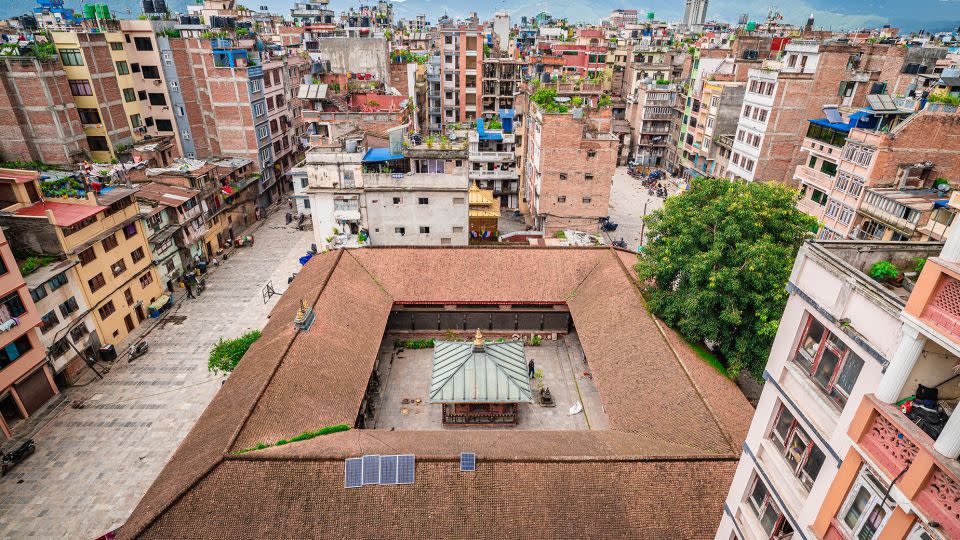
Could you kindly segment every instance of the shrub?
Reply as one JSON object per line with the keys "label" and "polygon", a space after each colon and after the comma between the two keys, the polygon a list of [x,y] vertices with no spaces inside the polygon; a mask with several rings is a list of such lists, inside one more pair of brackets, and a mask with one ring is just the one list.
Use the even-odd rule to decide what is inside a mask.
{"label": "shrub", "polygon": [[258,330],[254,330],[234,339],[228,340],[220,339],[211,352],[208,362],[208,370],[215,372],[231,372],[236,366],[249,348],[263,334]]}
{"label": "shrub", "polygon": [[566,238],[565,231],[561,230],[559,230],[554,233],[554,238],[560,239],[564,239]]}
{"label": "shrub", "polygon": [[271,444],[261,442],[252,447],[247,448],[236,451],[235,454],[240,454],[251,451],[264,449],[269,447],[285,445],[291,443],[310,439],[315,437],[348,430],[352,428],[347,424],[336,424],[338,425],[327,426],[314,431],[306,431],[296,436],[289,439],[281,439]]}
{"label": "shrub", "polygon": [[895,279],[899,276],[899,272],[893,264],[889,261],[879,261],[872,265],[869,271],[869,275],[874,279],[878,281],[889,281]]}
{"label": "shrub", "polygon": [[419,349],[434,348],[434,339],[430,338],[431,339],[420,339],[396,340],[394,344],[396,348],[415,349]]}
{"label": "shrub", "polygon": [[542,338],[538,335],[534,335],[530,338],[529,343],[529,345],[534,346],[540,346],[542,342]]}
{"label": "shrub", "polygon": [[25,276],[57,259],[55,257],[48,255],[39,255],[37,256],[29,256],[20,266],[21,274]]}
{"label": "shrub", "polygon": [[915,257],[911,260],[913,260],[915,264],[914,270],[917,274],[921,273],[925,265],[927,258],[923,257]]}

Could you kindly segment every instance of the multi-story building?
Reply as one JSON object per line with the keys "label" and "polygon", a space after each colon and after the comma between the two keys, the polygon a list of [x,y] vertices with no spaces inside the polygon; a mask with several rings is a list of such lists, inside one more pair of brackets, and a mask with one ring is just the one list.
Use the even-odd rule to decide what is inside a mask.
{"label": "multi-story building", "polygon": [[468,123],[474,121],[479,115],[483,84],[483,66],[484,50],[483,28],[478,25],[460,24],[440,26],[440,52],[441,56],[440,73],[442,122],[446,124],[453,123]]}
{"label": "multi-story building", "polygon": [[945,203],[960,171],[960,150],[948,142],[960,136],[957,114],[931,106],[918,112],[900,108],[887,95],[869,96],[870,109],[844,111],[828,108],[829,117],[810,120],[801,150],[804,161],[795,168],[794,178],[802,187],[803,195],[797,206],[823,223],[819,236],[826,239],[847,238],[866,240],[942,240],[956,212]]}
{"label": "multi-story building", "polygon": [[527,64],[524,60],[504,57],[485,57],[483,61],[483,78],[481,103],[482,107],[480,112],[483,117],[490,119],[497,115],[501,109],[513,109],[515,96],[520,90],[520,83],[525,79]]}
{"label": "multi-story building", "polygon": [[147,232],[153,261],[161,283],[176,282],[193,263],[194,256],[203,253],[204,236],[207,231],[199,198],[200,191],[156,182],[138,184],[139,189],[136,196],[141,211],[144,230]]}
{"label": "multi-story building", "polygon": [[708,0],[685,0],[685,4],[681,27],[686,30],[698,31],[703,25],[706,20],[706,16],[708,5]]}
{"label": "multi-story building", "polygon": [[100,161],[109,161],[142,137],[145,132],[144,120],[131,70],[131,66],[126,54],[125,40],[116,21],[109,21],[106,28],[99,28],[52,31],[51,36],[61,61],[86,138],[91,158]]}
{"label": "multi-story building", "polygon": [[519,177],[516,165],[515,147],[517,143],[514,127],[514,109],[500,109],[499,119],[486,122],[482,119],[477,120],[476,129],[468,132],[469,150],[469,169],[468,176],[471,182],[476,182],[481,189],[490,189],[499,201],[501,207],[515,209],[519,207]]}
{"label": "multi-story building", "polygon": [[722,138],[732,140],[738,123],[745,87],[744,83],[732,82],[705,82],[698,98],[694,98],[686,122],[687,127],[678,161],[684,169],[683,175],[690,178],[698,176],[723,177],[729,156],[730,146],[725,147],[720,142]]}
{"label": "multi-story building", "polygon": [[148,306],[163,293],[150,257],[150,248],[140,222],[140,214],[134,199],[136,189],[115,187],[97,194],[91,191],[86,192],[83,198],[61,198],[43,192],[37,176],[31,178],[24,175],[18,181],[7,184],[2,200],[9,205],[0,212],[0,221],[10,232],[13,245],[19,252],[49,256],[77,262],[70,270],[75,272],[87,306],[97,314],[92,318],[98,334],[105,344],[117,344],[146,319]]}
{"label": "multi-story building", "polygon": [[291,17],[295,25],[300,26],[305,26],[334,24],[335,20],[335,14],[333,10],[328,9],[329,0],[318,0],[309,2],[295,2],[291,10]]}
{"label": "multi-story building", "polygon": [[54,165],[66,165],[79,162],[90,157],[86,134],[73,99],[73,92],[87,87],[79,82],[70,82],[58,55],[48,55],[38,50],[39,44],[21,44],[19,56],[0,57],[0,77],[4,90],[0,95],[0,154],[8,161],[34,161]]}
{"label": "multi-story building", "polygon": [[[955,413],[960,392],[955,378],[960,354],[959,311],[952,300],[960,282],[954,269],[960,257],[960,231],[951,226],[945,244],[812,241],[802,248],[790,280],[791,295],[767,367],[767,380],[728,499],[717,538],[766,538],[791,531],[796,537],[838,539],[944,539],[960,537],[960,519],[955,505],[960,488],[960,415]],[[888,261],[900,268],[913,268],[918,260],[926,261],[911,291],[878,283],[864,273],[875,262]]]}
{"label": "multi-story building", "polygon": [[[40,340],[38,328],[41,324],[40,313],[35,306],[4,233],[0,230],[0,288],[2,292],[0,299],[0,430],[8,439],[19,421],[28,417],[59,392],[49,365],[45,361],[44,348]],[[10,174],[9,170],[2,170],[0,181],[5,186],[20,177],[18,173]]]}
{"label": "multi-story building", "polygon": [[761,68],[749,71],[743,107],[735,138],[728,175],[750,181],[757,179],[791,183],[806,129],[806,120],[817,117],[825,103],[857,107],[865,105],[867,95],[903,93],[915,75],[903,73],[908,57],[905,48],[873,44],[823,43],[812,40],[795,40],[784,46],[783,61],[765,61]]}
{"label": "multi-story building", "polygon": [[670,83],[647,82],[634,85],[633,93],[627,97],[627,118],[631,124],[633,147],[630,153],[633,162],[644,167],[657,168],[666,167],[668,149],[673,143],[670,134],[676,112],[673,107],[678,91],[677,85]]}
{"label": "multi-story building", "polygon": [[608,18],[608,21],[610,25],[616,28],[622,28],[627,25],[632,25],[637,23],[638,19],[638,11],[634,9],[617,9],[612,11]]}
{"label": "multi-story building", "polygon": [[305,190],[317,245],[325,248],[364,245],[466,245],[468,241],[468,182],[466,174],[466,152],[464,148],[435,147],[426,144],[389,148],[365,148],[353,139],[342,146],[313,147],[307,154],[304,175],[309,186]]}
{"label": "multi-story building", "polygon": [[593,233],[599,230],[599,218],[608,215],[611,184],[617,160],[618,138],[609,132],[610,110],[600,109],[588,115],[578,108],[565,112],[548,112],[531,99],[524,119],[525,139],[523,178],[523,189],[527,223],[548,235],[569,228]]}

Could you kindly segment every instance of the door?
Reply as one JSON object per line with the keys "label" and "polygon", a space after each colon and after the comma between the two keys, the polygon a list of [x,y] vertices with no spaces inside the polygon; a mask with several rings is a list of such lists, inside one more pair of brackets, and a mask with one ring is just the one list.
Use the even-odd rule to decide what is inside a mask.
{"label": "door", "polygon": [[135,312],[137,317],[138,323],[143,321],[145,318],[145,316],[142,304],[138,304],[135,309]]}
{"label": "door", "polygon": [[124,318],[125,325],[128,332],[128,333],[132,331],[135,327],[132,318],[128,313]]}

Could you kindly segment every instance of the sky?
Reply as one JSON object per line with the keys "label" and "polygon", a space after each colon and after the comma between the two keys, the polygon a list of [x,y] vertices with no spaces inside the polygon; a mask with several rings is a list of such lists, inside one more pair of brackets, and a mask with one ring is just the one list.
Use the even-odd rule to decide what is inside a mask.
{"label": "sky", "polygon": [[[960,0],[792,0],[778,4],[773,0],[710,0],[707,18],[730,22],[735,22],[740,14],[747,13],[750,20],[763,20],[771,8],[782,13],[786,22],[803,24],[809,14],[813,13],[818,27],[837,30],[889,24],[907,30],[926,29],[936,31],[955,29],[960,23]],[[482,18],[489,18],[496,10],[505,10],[518,19],[522,15],[532,15],[542,10],[577,21],[595,23],[617,8],[634,8],[641,12],[654,11],[660,20],[677,20],[682,14],[683,0],[645,0],[645,4],[627,4],[614,0],[565,1],[557,0],[494,0],[487,2],[472,0],[393,0],[397,17],[410,17],[424,12],[433,21],[445,13],[453,17],[465,17],[472,11],[477,11]],[[32,8],[32,2],[25,0],[0,0],[0,15],[7,17],[22,13]],[[250,3],[250,9],[266,4],[272,11],[288,14],[294,0],[242,0]],[[139,13],[139,0],[102,0],[123,17],[127,8],[135,15]],[[360,4],[359,0],[331,0],[330,7],[338,12]],[[172,9],[181,9],[187,0],[167,0]],[[77,0],[66,0],[69,6],[79,9],[81,2]]]}

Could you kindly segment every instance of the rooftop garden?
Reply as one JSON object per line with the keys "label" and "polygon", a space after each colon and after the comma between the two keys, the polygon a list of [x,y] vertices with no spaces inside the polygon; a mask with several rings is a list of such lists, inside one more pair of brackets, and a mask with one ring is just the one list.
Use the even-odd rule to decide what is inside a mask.
{"label": "rooftop garden", "polygon": [[44,197],[69,198],[85,198],[87,193],[87,186],[83,181],[74,176],[66,176],[60,178],[42,179],[40,182],[41,192]]}
{"label": "rooftop garden", "polygon": [[414,53],[406,49],[397,49],[390,54],[395,63],[416,63],[421,65],[426,63],[429,59],[428,54],[420,54]]}

